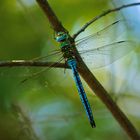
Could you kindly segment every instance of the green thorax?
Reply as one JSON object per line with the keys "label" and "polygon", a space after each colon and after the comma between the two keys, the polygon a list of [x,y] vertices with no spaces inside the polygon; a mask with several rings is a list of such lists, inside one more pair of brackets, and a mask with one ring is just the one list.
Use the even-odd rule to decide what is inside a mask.
{"label": "green thorax", "polygon": [[65,42],[60,42],[60,49],[62,49],[62,48],[70,45],[70,42],[67,40],[63,41]]}
{"label": "green thorax", "polygon": [[69,40],[69,35],[68,34],[63,32],[60,32],[57,34],[56,41],[60,43],[60,48],[63,54],[63,56],[66,60],[74,58],[73,51],[74,46],[73,46]]}

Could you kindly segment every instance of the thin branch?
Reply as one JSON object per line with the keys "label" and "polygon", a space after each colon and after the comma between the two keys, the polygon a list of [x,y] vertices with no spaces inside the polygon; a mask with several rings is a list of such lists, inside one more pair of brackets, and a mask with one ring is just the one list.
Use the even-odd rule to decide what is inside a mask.
{"label": "thin branch", "polygon": [[48,67],[63,68],[69,68],[67,64],[63,63],[59,63],[55,62],[56,63],[52,62],[46,62],[38,61],[34,61],[28,60],[30,61],[22,60],[11,60],[13,61],[10,60],[8,61],[0,61],[0,67],[21,67],[25,66],[32,67]]}
{"label": "thin branch", "polygon": [[80,33],[84,32],[87,27],[97,20],[103,17],[104,16],[108,15],[109,14],[120,10],[126,8],[134,6],[139,6],[140,5],[140,1],[139,3],[134,3],[120,6],[120,7],[114,9],[110,9],[106,11],[95,17],[88,22],[84,25],[83,26],[80,30],[79,28],[79,31],[76,31],[78,32],[73,35],[74,40]]}
{"label": "thin branch", "polygon": [[50,24],[54,30],[55,31],[57,32],[62,31],[67,32],[65,28],[63,27],[61,23],[58,19],[54,12],[55,11],[52,11],[51,7],[49,5],[47,0],[36,0],[37,2],[40,6],[42,10],[43,10],[47,17],[50,23]]}

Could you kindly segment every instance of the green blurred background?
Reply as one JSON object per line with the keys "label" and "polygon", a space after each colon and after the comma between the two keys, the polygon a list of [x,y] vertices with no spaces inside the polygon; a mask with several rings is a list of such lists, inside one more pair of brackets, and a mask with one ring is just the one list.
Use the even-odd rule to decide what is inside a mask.
{"label": "green blurred background", "polygon": [[[42,70],[42,68],[16,67],[9,68],[0,68],[0,140],[70,140],[76,140],[80,139],[87,140],[106,140],[110,139],[117,140],[129,139],[125,133],[102,102],[97,98],[83,81],[83,83],[95,117],[97,128],[93,129],[90,126],[83,108],[82,107],[75,85],[73,81],[71,72],[68,69],[64,74],[64,69],[59,69],[53,68],[46,71]],[[46,55],[52,50],[58,49],[58,45],[54,40],[54,32],[50,26],[43,12],[34,0],[2,0],[0,6],[0,60],[7,60],[22,59],[27,60]],[[140,55],[139,43],[140,31],[139,25],[140,21],[139,17],[135,13],[140,13],[140,7],[137,6],[109,15],[94,23],[86,32],[81,34],[81,37],[85,36],[89,33],[95,32],[116,20],[129,17],[129,20],[134,21],[130,37],[137,42],[137,48],[126,56],[113,64],[103,68],[95,70],[91,68],[91,70],[107,90],[118,105],[128,117],[137,129],[140,132],[140,85],[139,87],[140,79],[140,61],[139,63]],[[126,0],[113,1],[109,0],[72,0],[68,1],[64,0],[49,0],[50,4],[58,16],[65,27],[69,30],[71,34],[75,33],[81,26],[92,18],[109,8],[128,3]],[[23,83],[21,81],[29,77],[32,77]],[[39,75],[33,77],[31,76],[39,72]],[[129,3],[135,1],[131,0]]]}

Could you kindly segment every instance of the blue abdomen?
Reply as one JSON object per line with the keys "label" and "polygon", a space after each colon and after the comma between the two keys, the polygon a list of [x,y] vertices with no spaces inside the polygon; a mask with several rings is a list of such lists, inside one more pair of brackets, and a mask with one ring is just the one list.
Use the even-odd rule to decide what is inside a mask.
{"label": "blue abdomen", "polygon": [[91,108],[89,103],[85,92],[80,78],[79,73],[78,75],[76,60],[75,59],[71,59],[67,61],[68,65],[71,67],[73,74],[74,78],[78,91],[80,98],[84,107],[89,120],[92,127],[95,127],[95,124]]}

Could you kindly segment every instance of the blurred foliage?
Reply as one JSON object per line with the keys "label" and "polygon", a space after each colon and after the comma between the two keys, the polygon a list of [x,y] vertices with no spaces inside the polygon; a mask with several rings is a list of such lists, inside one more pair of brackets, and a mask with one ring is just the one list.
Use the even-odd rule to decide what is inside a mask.
{"label": "blurred foliage", "polygon": [[[83,109],[74,84],[70,71],[67,69],[65,74],[63,69],[50,69],[41,73],[37,76],[33,77],[22,83],[21,81],[27,78],[33,74],[43,69],[41,68],[14,68],[0,68],[0,139],[3,140],[59,140],[67,139],[76,140],[78,139],[89,140],[93,139],[98,140],[112,139],[117,140],[129,139],[110,113],[97,97],[93,95],[91,91],[83,81],[88,97],[92,107],[97,125],[97,129],[91,129],[87,118]],[[54,32],[50,26],[43,12],[34,0],[3,0],[0,5],[0,52],[0,60],[4,60],[23,59],[28,60],[37,57],[47,55],[51,50],[58,49],[58,44],[53,39]],[[97,70],[92,70],[96,76],[109,92],[116,102],[122,109],[139,131],[140,129],[140,115],[139,111],[140,103],[140,89],[139,85],[140,81],[140,72],[139,74],[140,67],[139,56],[140,48],[129,54],[129,55],[108,67]],[[71,33],[75,33],[82,25],[92,18],[109,8],[116,6],[109,0],[69,0],[49,0],[52,7],[64,25]],[[105,17],[93,24],[94,32],[100,29],[119,18],[127,16],[129,17],[129,12],[125,13],[124,12],[115,13]],[[92,31],[89,28],[87,32]],[[86,35],[82,32],[82,36]],[[139,17],[132,17],[136,19]],[[138,33],[137,36],[139,38]]]}

